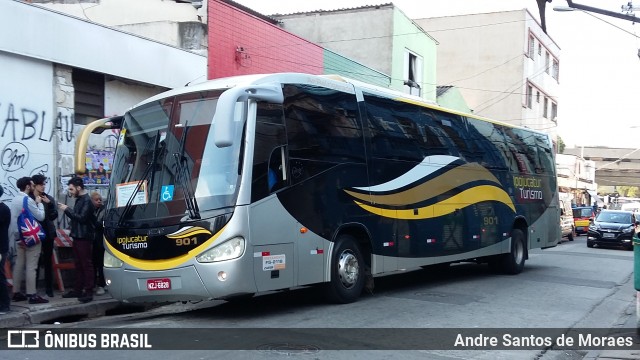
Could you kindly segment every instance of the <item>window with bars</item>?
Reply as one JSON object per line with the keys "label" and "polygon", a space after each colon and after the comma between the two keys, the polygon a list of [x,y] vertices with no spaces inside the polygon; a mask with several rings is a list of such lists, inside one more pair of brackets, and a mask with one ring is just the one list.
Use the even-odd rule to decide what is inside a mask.
{"label": "window with bars", "polygon": [[528,51],[528,56],[533,59],[534,54],[535,42],[535,38],[534,36],[530,34],[529,36]]}
{"label": "window with bars", "polygon": [[547,51],[545,54],[545,71],[548,75],[550,72],[550,55]]}
{"label": "window with bars", "polygon": [[552,73],[552,77],[557,80],[559,79],[559,63],[555,58],[553,61]]}
{"label": "window with bars", "polygon": [[545,97],[544,99],[543,108],[543,116],[544,118],[548,118],[548,98]]}
{"label": "window with bars", "polygon": [[551,120],[555,122],[557,122],[557,105],[556,103],[552,101],[551,104]]}
{"label": "window with bars", "polygon": [[532,108],[532,96],[533,90],[532,86],[528,84],[526,88],[526,104],[527,108]]}

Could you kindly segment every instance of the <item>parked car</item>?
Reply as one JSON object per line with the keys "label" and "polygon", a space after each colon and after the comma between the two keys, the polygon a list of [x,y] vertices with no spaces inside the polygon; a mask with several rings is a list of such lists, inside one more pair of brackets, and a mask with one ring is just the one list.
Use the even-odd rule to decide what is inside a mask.
{"label": "parked car", "polygon": [[576,234],[586,233],[588,232],[589,224],[595,219],[595,214],[592,207],[575,207],[572,209],[575,229]]}
{"label": "parked car", "polygon": [[588,229],[587,246],[591,248],[595,245],[601,246],[602,245],[622,246],[628,250],[633,250],[633,245],[632,240],[640,223],[636,218],[634,213],[630,211],[614,210],[602,210],[591,224]]}
{"label": "parked car", "polygon": [[573,214],[569,202],[560,199],[559,207],[560,205],[560,225],[562,237],[566,237],[569,241],[573,241],[575,236],[575,228]]}

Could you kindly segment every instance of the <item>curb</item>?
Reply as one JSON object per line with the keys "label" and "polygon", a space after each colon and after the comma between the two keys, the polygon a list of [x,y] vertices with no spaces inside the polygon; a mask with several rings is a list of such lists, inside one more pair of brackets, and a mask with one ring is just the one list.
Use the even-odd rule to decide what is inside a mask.
{"label": "curb", "polygon": [[20,306],[13,306],[14,309],[20,308],[19,312],[15,310],[5,315],[0,315],[0,328],[7,328],[31,326],[49,322],[66,317],[85,317],[89,318],[103,316],[109,311],[124,305],[118,301],[114,299],[96,300],[86,304],[78,303],[75,299],[61,304],[54,304],[42,306],[38,308],[32,308]]}

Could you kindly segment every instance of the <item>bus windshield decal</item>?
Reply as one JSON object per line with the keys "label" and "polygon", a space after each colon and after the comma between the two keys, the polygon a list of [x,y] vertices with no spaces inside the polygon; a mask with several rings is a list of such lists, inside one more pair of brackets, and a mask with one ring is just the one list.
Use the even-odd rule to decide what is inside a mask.
{"label": "bus windshield decal", "polygon": [[127,205],[129,201],[131,201],[130,205],[134,205],[147,204],[148,200],[147,181],[145,180],[141,182],[137,181],[119,184],[116,184],[116,197],[117,207],[123,207]]}

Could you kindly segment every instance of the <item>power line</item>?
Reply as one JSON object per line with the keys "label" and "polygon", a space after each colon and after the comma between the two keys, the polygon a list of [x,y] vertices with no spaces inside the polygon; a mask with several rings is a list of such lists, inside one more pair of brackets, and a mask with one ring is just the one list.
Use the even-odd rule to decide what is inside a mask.
{"label": "power line", "polygon": [[[379,39],[422,34],[434,32],[451,31],[492,26],[507,24],[517,22],[530,21],[525,19],[523,20],[517,20],[494,23],[470,26],[426,31],[421,31],[398,34],[385,35],[365,37],[324,41],[312,42],[316,44],[327,44],[351,41],[358,41]],[[289,46],[295,46],[308,45],[310,41],[301,41],[303,42],[296,43],[273,45],[253,47],[245,47],[245,49],[264,49],[277,47],[277,48]],[[287,30],[284,27],[282,29]]]}

